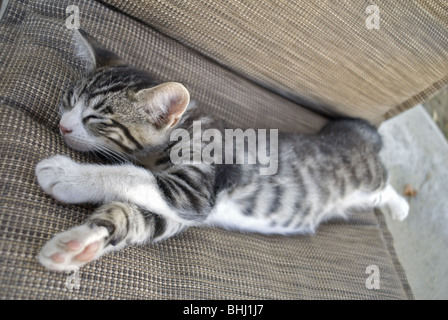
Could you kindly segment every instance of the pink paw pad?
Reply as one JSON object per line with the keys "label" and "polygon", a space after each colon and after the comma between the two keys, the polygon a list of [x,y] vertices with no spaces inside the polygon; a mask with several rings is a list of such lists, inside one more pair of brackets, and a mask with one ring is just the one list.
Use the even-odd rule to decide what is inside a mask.
{"label": "pink paw pad", "polygon": [[102,227],[93,228],[83,225],[61,233],[57,235],[45,244],[38,256],[40,263],[50,269],[58,271],[69,271],[79,267],[99,257],[104,251],[105,238],[108,236],[108,232],[106,228]]}

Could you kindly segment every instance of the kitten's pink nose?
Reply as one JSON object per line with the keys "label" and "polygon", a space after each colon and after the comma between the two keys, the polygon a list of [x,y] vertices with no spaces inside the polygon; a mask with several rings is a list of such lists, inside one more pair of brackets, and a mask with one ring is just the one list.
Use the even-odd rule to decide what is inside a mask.
{"label": "kitten's pink nose", "polygon": [[68,129],[65,127],[61,125],[59,125],[60,132],[64,135],[72,132],[72,130]]}

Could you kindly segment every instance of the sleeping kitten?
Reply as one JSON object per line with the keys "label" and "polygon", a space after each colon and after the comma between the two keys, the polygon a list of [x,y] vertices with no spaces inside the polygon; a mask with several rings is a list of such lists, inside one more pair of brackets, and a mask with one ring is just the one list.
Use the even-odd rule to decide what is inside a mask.
{"label": "sleeping kitten", "polygon": [[[101,204],[83,224],[56,235],[43,247],[38,257],[41,264],[50,269],[60,271],[70,271],[110,251],[119,249],[128,244],[139,244],[159,241],[170,237],[191,226],[212,226],[270,234],[302,234],[314,232],[319,223],[334,217],[346,217],[351,209],[357,207],[387,207],[394,218],[401,220],[408,215],[409,205],[387,182],[387,173],[378,156],[382,143],[376,129],[363,120],[347,119],[328,123],[317,136],[280,134],[278,138],[278,172],[274,175],[260,175],[260,164],[172,163],[169,153],[178,142],[169,140],[173,130],[181,128],[191,132],[195,121],[200,121],[203,130],[210,128],[224,133],[225,125],[190,102],[189,91],[179,83],[159,83],[142,71],[134,69],[82,31],[75,31],[75,42],[79,57],[86,63],[87,75],[64,93],[61,105],[60,131],[68,145],[76,150],[99,152],[120,159],[127,159],[126,163],[109,165],[79,164],[61,154],[42,161],[36,165],[37,180],[45,192],[64,203],[92,203]],[[202,148],[209,142],[202,142]]]}

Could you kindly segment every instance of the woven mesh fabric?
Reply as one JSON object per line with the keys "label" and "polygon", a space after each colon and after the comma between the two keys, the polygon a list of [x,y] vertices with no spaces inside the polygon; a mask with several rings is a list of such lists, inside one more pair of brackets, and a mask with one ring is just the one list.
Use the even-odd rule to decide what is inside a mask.
{"label": "woven mesh fabric", "polygon": [[[326,112],[362,117],[377,123],[423,101],[442,87],[448,84],[448,34],[448,1],[377,0],[373,1],[287,1],[253,0],[213,1],[205,0],[184,1],[170,0],[138,0],[134,1],[102,0],[156,28],[241,74],[298,102],[307,101],[309,105]],[[372,14],[366,12],[367,6],[377,4],[379,11],[379,29],[368,29],[365,22]]]}
{"label": "woven mesh fabric", "polygon": [[[57,105],[63,89],[80,75],[81,64],[74,57],[70,31],[65,28],[66,8],[70,4],[80,6],[81,27],[136,66],[147,69],[162,80],[173,80],[185,83],[196,100],[235,126],[277,128],[287,131],[315,132],[326,120],[222,67],[178,42],[118,11],[94,1],[38,1],[12,0],[0,24],[0,176],[0,299],[333,299],[403,299],[413,297],[393,250],[392,240],[385,231],[381,217],[370,211],[358,213],[347,221],[336,221],[323,225],[314,236],[268,236],[240,233],[208,228],[192,228],[182,234],[156,245],[133,246],[106,256],[82,268],[79,274],[79,289],[69,290],[66,285],[67,275],[46,270],[38,264],[36,256],[43,244],[55,234],[81,223],[94,208],[87,205],[62,205],[43,193],[37,184],[34,169],[37,162],[54,154],[65,154],[80,162],[94,162],[90,155],[73,151],[66,146],[57,130],[58,118]],[[366,268],[372,265],[378,266],[380,273],[380,289],[366,289]]]}

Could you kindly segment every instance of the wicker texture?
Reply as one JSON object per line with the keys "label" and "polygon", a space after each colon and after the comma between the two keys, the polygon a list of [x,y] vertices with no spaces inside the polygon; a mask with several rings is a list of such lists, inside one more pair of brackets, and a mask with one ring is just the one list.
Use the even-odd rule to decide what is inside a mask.
{"label": "wicker texture", "polygon": [[[448,84],[448,1],[377,0],[373,1],[297,1],[245,0],[220,1],[198,0],[188,1],[166,0],[157,1],[149,0],[124,1],[114,0],[103,0],[108,3],[152,26],[189,46],[197,49],[218,62],[255,81],[282,94],[299,103],[303,101],[328,114],[334,113],[362,117],[377,123],[423,101],[441,87]],[[379,7],[379,30],[366,28],[366,9],[371,3]]]}
{"label": "wicker texture", "polygon": [[[386,232],[381,217],[370,211],[356,214],[348,221],[337,221],[323,225],[315,236],[297,236],[289,237],[239,233],[207,228],[193,228],[182,234],[159,244],[128,248],[111,254],[82,268],[80,272],[80,289],[68,290],[65,285],[67,275],[48,271],[38,264],[36,255],[45,242],[54,234],[79,224],[94,209],[89,206],[62,205],[43,193],[37,184],[34,169],[38,161],[55,154],[65,154],[80,162],[93,162],[89,155],[73,151],[66,146],[57,130],[58,118],[57,106],[62,91],[80,72],[80,62],[74,58],[70,32],[65,28],[66,6],[74,4],[80,6],[81,26],[107,46],[135,65],[149,70],[162,80],[173,80],[185,83],[196,100],[235,126],[277,128],[287,131],[314,132],[324,123],[324,119],[220,66],[191,49],[128,16],[94,1],[34,1],[17,0],[10,3],[0,25],[0,135],[1,139],[0,158],[0,299],[329,299],[333,298],[360,299],[400,299],[413,298],[393,250],[391,239]],[[380,290],[366,289],[366,267],[377,265],[380,271]]]}

